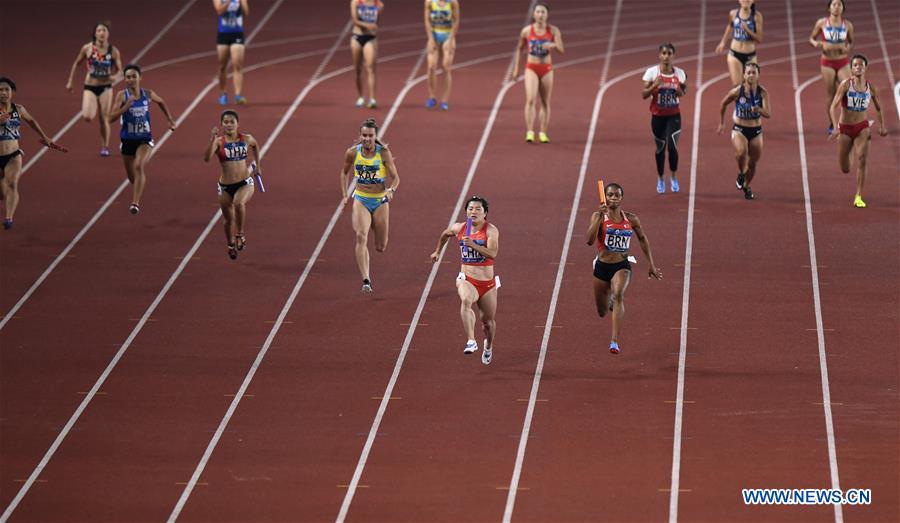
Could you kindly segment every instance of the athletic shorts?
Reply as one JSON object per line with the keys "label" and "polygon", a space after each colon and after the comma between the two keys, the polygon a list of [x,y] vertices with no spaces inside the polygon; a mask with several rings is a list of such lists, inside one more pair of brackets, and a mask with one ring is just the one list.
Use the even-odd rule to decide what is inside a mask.
{"label": "athletic shorts", "polygon": [[869,128],[869,120],[864,120],[855,124],[849,124],[839,123],[839,130],[840,134],[844,134],[851,138],[851,139],[855,139],[863,130]]}
{"label": "athletic shorts", "polygon": [[376,38],[376,35],[353,34],[352,38],[358,42],[361,47],[363,47],[368,43]]}
{"label": "athletic shorts", "polygon": [[152,140],[140,140],[122,139],[121,141],[120,150],[122,156],[135,156],[137,151],[140,146],[144,145],[148,145],[152,148],[154,144]]}
{"label": "athletic shorts", "polygon": [[478,280],[471,277],[460,271],[456,279],[459,280],[465,280],[474,286],[478,293],[479,299],[492,289],[499,289],[501,286],[499,276],[495,276],[492,280]]}
{"label": "athletic shorts", "polygon": [[546,74],[552,71],[552,64],[548,63],[526,63],[526,69],[530,69],[536,73],[539,79],[543,78]]}
{"label": "athletic shorts", "polygon": [[218,184],[218,193],[220,196],[223,192],[230,195],[233,200],[236,194],[242,187],[247,186],[254,186],[253,177],[247,177],[247,178],[239,182],[231,184],[224,184],[220,182]]}
{"label": "athletic shorts", "polygon": [[850,63],[850,58],[846,57],[835,59],[830,59],[823,56],[820,59],[820,65],[823,67],[828,67],[832,68],[836,72],[837,72]]}
{"label": "athletic shorts", "polygon": [[224,45],[228,46],[235,45],[244,45],[244,32],[218,32],[217,35],[217,45]]}
{"label": "athletic shorts", "polygon": [[736,58],[740,61],[742,65],[746,65],[752,58],[756,56],[756,52],[746,53],[741,53],[730,49],[729,52],[730,55]]}
{"label": "athletic shorts", "polygon": [[732,138],[734,135],[734,133],[738,132],[744,135],[748,142],[762,135],[762,126],[752,127],[742,126],[735,123],[732,129]]}
{"label": "athletic shorts", "polygon": [[17,156],[23,155],[23,152],[19,149],[9,154],[5,155],[0,155],[0,170],[3,170],[9,162]]}
{"label": "athletic shorts", "polygon": [[599,260],[599,258],[595,258],[593,264],[593,276],[603,281],[610,283],[615,273],[621,270],[631,270],[631,264],[627,259],[616,263],[606,263]]}
{"label": "athletic shorts", "polygon": [[112,84],[98,85],[92,85],[84,84],[84,90],[92,92],[95,96],[99,97],[108,89],[112,89]]}

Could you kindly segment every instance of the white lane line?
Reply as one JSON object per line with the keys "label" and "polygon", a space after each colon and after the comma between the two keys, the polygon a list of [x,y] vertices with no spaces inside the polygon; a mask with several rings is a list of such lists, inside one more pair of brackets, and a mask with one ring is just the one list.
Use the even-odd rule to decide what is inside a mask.
{"label": "white lane line", "polygon": [[[156,35],[147,45],[146,44],[130,62],[136,63],[156,44],[187,11],[196,0],[189,0],[161,30]],[[79,111],[52,137],[51,141],[55,142],[61,138],[70,128],[78,122],[81,117],[81,112]],[[20,176],[24,175],[46,152],[48,148],[42,147],[23,167]]]}
{"label": "white lane line", "polygon": [[900,85],[896,82],[890,58],[880,20],[880,15],[875,0],[870,0],[871,8],[873,12],[876,29],[886,69],[891,86],[894,86],[895,111],[897,112],[898,118],[900,118]]}
{"label": "white lane line", "polygon": [[[153,301],[121,347],[116,353],[88,393],[84,398],[25,482],[0,517],[0,523],[6,522],[52,458],[73,427],[131,344],[169,290],[201,244],[205,234],[197,240]],[[257,29],[248,37],[248,41],[254,37],[270,17],[274,11],[284,0],[278,0],[261,21]],[[45,271],[45,275],[26,294],[17,306],[24,302],[39,282],[50,273]],[[3,320],[0,327],[12,316],[13,310]],[[82,236],[86,230],[82,230],[73,242]],[[92,219],[91,224],[99,218],[99,214]],[[187,114],[183,114],[181,119],[186,118]],[[103,209],[108,208],[109,200]],[[59,257],[51,267],[58,263]],[[206,229],[211,229],[213,222]]]}
{"label": "white lane line", "polygon": [[706,0],[704,0],[701,7],[700,28],[698,39],[699,50],[695,85],[700,85],[695,96],[692,135],[691,167],[688,211],[685,242],[684,275],[682,301],[682,314],[680,326],[679,356],[676,394],[669,510],[669,523],[676,523],[678,515],[683,415],[688,324],[694,220],[696,196],[699,136],[702,106],[702,95],[707,86],[728,74],[721,75],[701,85],[703,75],[703,42],[706,29]]}
{"label": "white lane line", "polygon": [[509,487],[503,518],[503,523],[509,523],[512,518],[535,408],[540,383],[559,295],[567,260],[585,178],[598,125],[600,111],[605,93],[608,88],[622,80],[631,76],[633,72],[626,73],[617,77],[611,82],[607,83],[608,74],[613,54],[622,4],[622,0],[617,1],[602,68],[598,91],[595,97],[592,114],[582,158],[579,174],[557,272],[544,329],[539,356],[534,373],[529,399]]}
{"label": "white lane line", "polygon": [[[795,112],[804,198],[804,206],[810,263],[818,349],[827,445],[828,449],[830,475],[833,489],[840,489],[839,476],[827,364],[824,331],[824,325],[821,306],[817,259],[812,216],[812,209],[809,183],[801,96],[806,87],[813,84],[819,77],[814,77],[799,85],[791,2],[787,0],[786,4],[788,20],[791,58],[792,84],[795,91],[794,96]],[[833,504],[835,523],[843,523],[842,505]]]}

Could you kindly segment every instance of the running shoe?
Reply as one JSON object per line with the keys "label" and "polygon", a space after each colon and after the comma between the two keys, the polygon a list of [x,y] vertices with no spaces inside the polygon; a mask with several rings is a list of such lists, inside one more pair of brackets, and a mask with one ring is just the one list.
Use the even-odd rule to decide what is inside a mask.
{"label": "running shoe", "polygon": [[446,102],[442,102],[440,105],[440,110],[443,111],[448,111],[449,109],[449,104]]}
{"label": "running shoe", "polygon": [[745,187],[747,188],[743,188],[744,196],[745,200],[751,200],[755,199],[755,198],[754,194],[750,188],[751,187]]}
{"label": "running shoe", "polygon": [[467,341],[467,343],[464,349],[464,354],[471,354],[477,351],[478,350],[477,341],[473,339]]}
{"label": "running shoe", "polygon": [[834,129],[833,130],[833,125],[829,124],[828,129],[828,134],[830,137],[833,133]]}
{"label": "running shoe", "polygon": [[662,194],[665,193],[665,183],[663,178],[659,178],[657,182],[657,186],[656,189],[658,194]]}
{"label": "running shoe", "polygon": [[231,243],[227,244],[227,253],[228,257],[232,260],[236,260],[238,256],[238,251],[235,244],[234,243]]}
{"label": "running shoe", "polygon": [[234,100],[236,104],[241,105],[247,104],[247,98],[241,95],[235,95]]}
{"label": "running shoe", "polygon": [[217,102],[221,105],[227,105],[228,101],[228,97],[227,93],[223,92],[219,97]]}
{"label": "running shoe", "polygon": [[670,178],[670,183],[671,191],[674,193],[678,193],[680,190],[680,186],[678,180],[674,178]]}
{"label": "running shoe", "polygon": [[488,342],[485,338],[483,347],[484,347],[482,354],[481,360],[484,365],[489,365],[492,360],[492,348],[488,348]]}
{"label": "running shoe", "polygon": [[373,289],[371,283],[369,279],[364,279],[362,284],[361,291],[361,292],[366,293],[372,293]]}
{"label": "running shoe", "polygon": [[239,233],[235,235],[235,240],[236,246],[238,251],[242,251],[244,250],[246,245],[246,241],[245,234],[243,233]]}
{"label": "running shoe", "polygon": [[377,108],[377,103],[375,99],[374,98],[370,98],[368,103],[367,106],[369,109],[373,109]]}
{"label": "running shoe", "polygon": [[437,104],[437,100],[434,98],[429,98],[426,102],[425,107],[428,109],[433,109]]}
{"label": "running shoe", "polygon": [[108,157],[110,156],[110,152],[108,148],[106,147],[102,147],[100,150],[99,155],[102,157]]}
{"label": "running shoe", "polygon": [[737,177],[736,178],[736,186],[738,190],[742,190],[745,178],[743,173],[738,173]]}
{"label": "running shoe", "polygon": [[365,104],[365,102],[364,98],[360,96],[357,100],[356,99],[355,106],[358,108],[363,108]]}
{"label": "running shoe", "polygon": [[539,132],[538,136],[541,143],[548,143],[550,142],[549,138],[547,134],[543,132]]}
{"label": "running shoe", "polygon": [[139,205],[134,203],[132,203],[129,207],[129,212],[134,215],[138,214],[140,211]]}
{"label": "running shoe", "polygon": [[857,208],[866,208],[867,206],[865,202],[863,200],[860,195],[856,195],[853,202],[853,206]]}
{"label": "running shoe", "polygon": [[612,354],[618,354],[620,353],[620,349],[617,343],[618,342],[610,342],[609,351]]}
{"label": "running shoe", "polygon": [[532,131],[527,131],[525,141],[529,143],[535,142],[534,141],[534,132]]}
{"label": "running shoe", "polygon": [[13,220],[6,217],[3,221],[3,227],[6,231],[7,230],[11,229],[13,226]]}

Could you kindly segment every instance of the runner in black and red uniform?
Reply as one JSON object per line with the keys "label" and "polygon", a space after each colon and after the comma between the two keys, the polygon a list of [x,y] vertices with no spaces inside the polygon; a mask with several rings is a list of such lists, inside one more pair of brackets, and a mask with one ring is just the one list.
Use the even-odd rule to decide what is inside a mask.
{"label": "runner in black and red uniform", "polygon": [[677,142],[681,132],[680,97],[684,95],[686,88],[686,74],[682,69],[672,65],[672,59],[675,53],[674,45],[668,42],[659,45],[659,65],[648,68],[642,78],[643,82],[642,99],[650,98],[651,126],[656,145],[655,159],[658,174],[657,191],[660,195],[665,192],[664,168],[666,149],[669,153],[670,183],[672,192],[679,192],[680,188],[677,178],[678,160]]}
{"label": "runner in black and red uniform", "polygon": [[616,183],[611,183],[605,187],[606,199],[592,215],[590,225],[586,235],[586,243],[593,246],[596,241],[599,252],[593,263],[593,285],[597,312],[602,319],[607,313],[612,310],[612,331],[609,351],[614,354],[621,352],[618,342],[624,316],[624,294],[631,277],[631,265],[628,259],[631,238],[636,235],[642,249],[649,263],[648,276],[661,280],[662,274],[654,262],[648,238],[644,234],[640,221],[634,213],[622,211],[620,205],[624,193],[622,187]]}

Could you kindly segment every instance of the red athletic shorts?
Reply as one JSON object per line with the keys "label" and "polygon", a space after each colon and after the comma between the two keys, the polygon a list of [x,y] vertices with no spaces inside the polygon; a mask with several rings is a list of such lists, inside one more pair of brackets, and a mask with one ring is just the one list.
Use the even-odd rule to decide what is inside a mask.
{"label": "red athletic shorts", "polygon": [[823,56],[820,60],[820,65],[823,67],[829,67],[833,69],[837,72],[845,66],[849,65],[850,61],[850,57],[845,57],[837,59],[829,59]]}
{"label": "red athletic shorts", "polygon": [[868,120],[864,120],[855,124],[847,124],[839,123],[839,132],[848,136],[852,139],[856,138],[860,134],[863,129],[869,128],[869,124]]}
{"label": "red athletic shorts", "polygon": [[461,280],[463,279],[473,285],[476,289],[480,298],[485,294],[492,289],[501,287],[499,277],[497,276],[490,280],[478,280],[471,277],[460,272],[456,280]]}
{"label": "red athletic shorts", "polygon": [[540,79],[552,70],[552,64],[548,63],[543,64],[535,63],[526,63],[526,69],[530,69],[534,71]]}

